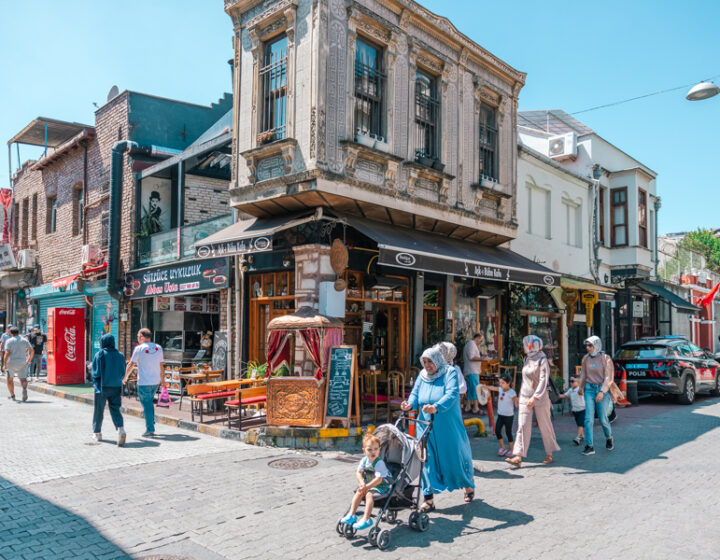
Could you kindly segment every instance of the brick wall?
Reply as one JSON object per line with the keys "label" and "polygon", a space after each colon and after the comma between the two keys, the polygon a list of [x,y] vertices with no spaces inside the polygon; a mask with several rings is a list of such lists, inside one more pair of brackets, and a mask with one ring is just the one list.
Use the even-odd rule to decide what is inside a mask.
{"label": "brick wall", "polygon": [[184,224],[191,224],[209,219],[230,212],[228,182],[221,180],[193,175],[185,175],[184,210]]}

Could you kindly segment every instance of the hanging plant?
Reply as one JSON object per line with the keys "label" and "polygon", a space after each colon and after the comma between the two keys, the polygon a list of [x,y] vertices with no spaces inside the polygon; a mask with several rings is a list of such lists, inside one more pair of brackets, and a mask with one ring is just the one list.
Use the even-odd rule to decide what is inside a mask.
{"label": "hanging plant", "polygon": [[518,365],[522,364],[523,352],[522,343],[524,322],[520,311],[522,304],[522,297],[526,287],[518,284],[511,284],[509,292],[510,305],[508,311],[508,328],[507,353],[508,361],[513,364]]}

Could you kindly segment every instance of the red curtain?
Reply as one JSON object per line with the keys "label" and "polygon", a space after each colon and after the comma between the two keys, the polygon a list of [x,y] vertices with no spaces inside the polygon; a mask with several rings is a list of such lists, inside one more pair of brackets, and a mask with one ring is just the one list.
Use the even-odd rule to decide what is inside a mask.
{"label": "red curtain", "polygon": [[274,330],[269,333],[268,339],[267,360],[268,365],[266,375],[266,377],[274,373],[284,365],[288,369],[288,374],[293,374],[290,369],[292,346],[288,343],[291,337],[287,330]]}
{"label": "red curtain", "polygon": [[330,347],[334,346],[338,346],[343,344],[343,333],[342,329],[336,328],[331,329],[326,329],[323,344],[323,370],[329,362]]}

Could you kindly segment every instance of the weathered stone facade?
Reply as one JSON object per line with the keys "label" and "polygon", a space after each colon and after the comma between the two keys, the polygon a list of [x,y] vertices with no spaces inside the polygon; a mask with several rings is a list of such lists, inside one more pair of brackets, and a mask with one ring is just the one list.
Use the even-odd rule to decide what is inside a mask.
{"label": "weathered stone facade", "polygon": [[[439,17],[410,0],[226,0],[224,7],[233,20],[235,32],[235,120],[233,146],[235,168],[231,190],[231,204],[259,217],[278,213],[274,200],[291,211],[306,206],[325,206],[395,224],[430,230],[437,221],[456,226],[451,235],[496,245],[514,237],[517,228],[515,195],[517,154],[515,136],[518,95],[526,77],[459,33],[446,18]],[[260,74],[267,42],[283,34],[287,39],[285,138],[264,144],[260,135],[264,102]],[[369,42],[381,52],[384,81],[381,86],[383,134],[361,137],[357,134],[355,80],[356,40]],[[438,167],[417,163],[415,85],[417,69],[432,77],[438,87]],[[479,115],[481,104],[494,110],[497,122],[496,181],[481,182]]]}

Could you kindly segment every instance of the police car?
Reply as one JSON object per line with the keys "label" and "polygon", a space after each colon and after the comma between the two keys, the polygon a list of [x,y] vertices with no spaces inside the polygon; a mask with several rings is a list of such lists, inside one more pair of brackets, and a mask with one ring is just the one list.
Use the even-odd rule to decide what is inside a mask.
{"label": "police car", "polygon": [[624,371],[628,380],[637,380],[639,395],[675,395],[681,404],[693,404],[697,391],[708,391],[714,396],[720,396],[720,380],[718,376],[720,365],[713,355],[704,351],[690,342],[684,336],[665,336],[663,337],[647,337],[626,343],[615,353],[614,362],[616,383],[621,379]]}

